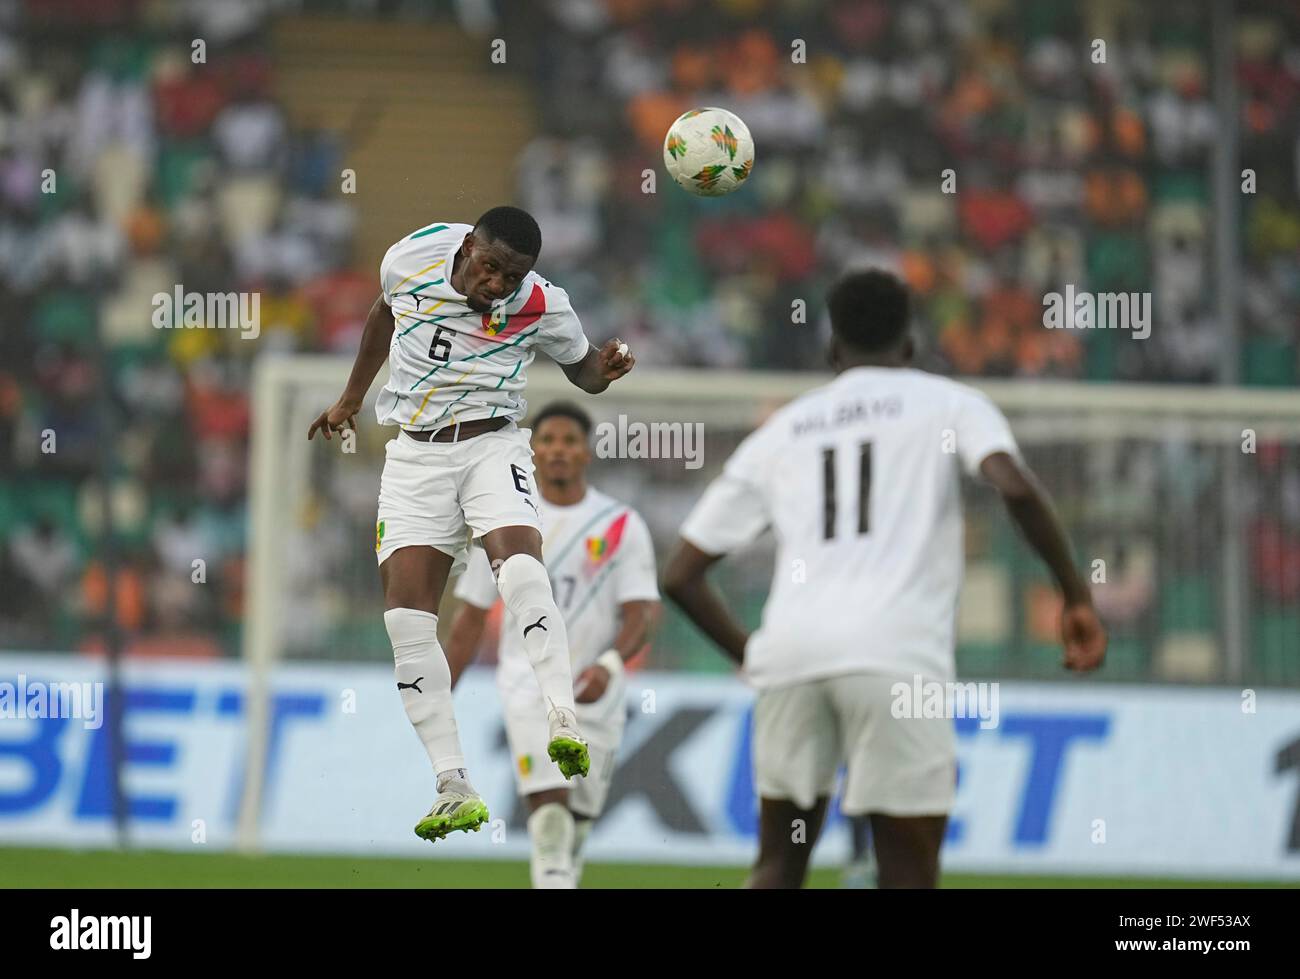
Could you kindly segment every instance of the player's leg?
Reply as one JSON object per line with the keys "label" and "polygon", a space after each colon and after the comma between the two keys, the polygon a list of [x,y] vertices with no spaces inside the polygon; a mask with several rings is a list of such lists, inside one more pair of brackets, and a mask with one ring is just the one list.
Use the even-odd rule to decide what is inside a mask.
{"label": "player's leg", "polygon": [[410,546],[394,551],[380,567],[386,607],[385,623],[393,649],[398,690],[408,717],[426,749],[436,774],[438,795],[428,815],[415,826],[416,834],[433,841],[455,830],[477,830],[489,818],[486,806],[470,784],[453,709],[450,669],[437,637],[437,610],[453,562],[451,556],[430,546]]}
{"label": "player's leg", "polygon": [[483,534],[482,544],[497,574],[498,589],[518,628],[522,630],[523,643],[543,696],[546,715],[552,731],[547,753],[566,776],[585,775],[590,767],[589,748],[579,732],[576,715],[567,634],[541,555],[542,534],[535,528],[526,526],[505,526]]}
{"label": "player's leg", "polygon": [[823,824],[829,797],[823,796],[817,799],[812,807],[805,809],[789,799],[760,798],[759,854],[746,884],[747,888],[779,888],[794,889],[803,887],[812,850]]}
{"label": "player's leg", "polygon": [[755,706],[753,724],[755,780],[760,800],[759,854],[746,886],[754,888],[776,887],[795,888],[803,886],[812,850],[820,832],[839,763],[839,738],[837,722],[828,700],[828,680],[817,680],[761,691]]}
{"label": "player's leg", "polygon": [[529,809],[528,828],[531,846],[530,869],[533,888],[575,888],[581,879],[582,849],[594,819],[599,815],[608,796],[618,746],[624,724],[622,683],[615,683],[598,702],[578,706],[583,728],[591,737],[590,750],[592,762],[590,774],[567,781],[555,767],[537,763],[547,750],[549,736],[540,695],[530,677],[525,677],[526,685],[501,686],[501,691],[507,735],[519,791]]}
{"label": "player's leg", "polygon": [[542,536],[528,432],[512,426],[471,439],[458,447],[464,458],[458,490],[465,519],[485,550],[496,575],[499,592],[518,629],[544,699],[551,736],[548,751],[566,777],[588,772],[590,763],[587,744],[578,731],[567,635],[542,557]]}
{"label": "player's leg", "polygon": [[584,866],[584,847],[596,820],[603,811],[611,788],[618,749],[621,742],[625,723],[626,686],[621,678],[608,687],[600,699],[592,703],[578,705],[578,713],[583,732],[588,737],[591,761],[590,771],[586,776],[574,780],[569,797],[569,806],[575,821],[575,833],[572,854],[572,863],[575,886],[580,885]]}
{"label": "player's leg", "polygon": [[457,553],[464,547],[467,529],[454,496],[455,482],[438,446],[419,443],[400,435],[386,446],[387,459],[381,481],[376,546],[386,611],[384,617],[393,650],[398,691],[408,717],[427,752],[436,775],[438,795],[428,815],[415,826],[416,834],[433,841],[452,831],[478,829],[488,818],[488,810],[469,782],[452,703],[449,665],[437,638],[438,608]]}
{"label": "player's leg", "polygon": [[578,885],[573,865],[576,825],[574,816],[569,808],[568,789],[554,788],[526,794],[525,800],[530,812],[527,824],[531,847],[530,872],[532,886],[537,889],[572,889]]}
{"label": "player's leg", "polygon": [[878,869],[878,887],[883,888],[934,888],[938,886],[940,866],[939,856],[947,822],[947,814],[939,815],[902,817],[873,812],[870,816]]}
{"label": "player's leg", "polygon": [[848,769],[841,808],[850,816],[869,814],[877,866],[877,887],[937,887],[939,876],[939,858],[947,817],[955,797],[955,738],[951,719],[940,717],[893,717],[893,687],[902,678],[910,689],[912,679],[859,673],[840,678],[833,692],[844,735]]}
{"label": "player's leg", "polygon": [[548,739],[548,729],[540,695],[532,678],[526,674],[500,684],[504,723],[518,791],[529,811],[527,826],[530,843],[530,875],[532,887],[542,889],[565,889],[577,886],[572,861],[575,832],[574,818],[569,808],[569,783],[555,767],[545,762]]}
{"label": "player's leg", "polygon": [[861,815],[847,818],[850,834],[850,859],[844,870],[842,878],[842,886],[847,889],[868,889],[877,887],[876,879],[877,875],[872,844],[869,816]]}

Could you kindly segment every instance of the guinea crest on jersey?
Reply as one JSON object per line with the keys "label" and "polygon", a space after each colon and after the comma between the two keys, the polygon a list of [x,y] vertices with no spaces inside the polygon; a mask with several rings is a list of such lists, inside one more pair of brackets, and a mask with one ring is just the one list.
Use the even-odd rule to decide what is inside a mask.
{"label": "guinea crest on jersey", "polygon": [[376,411],[380,424],[396,424],[411,430],[431,430],[475,419],[501,417],[519,420],[528,407],[522,395],[530,362],[539,348],[561,364],[575,363],[586,355],[589,344],[565,291],[530,270],[516,291],[486,312],[474,311],[450,283],[455,255],[473,226],[459,223],[434,223],[409,235],[389,248],[381,264],[380,277],[384,301],[391,307],[395,325],[389,353],[389,378],[378,399]]}

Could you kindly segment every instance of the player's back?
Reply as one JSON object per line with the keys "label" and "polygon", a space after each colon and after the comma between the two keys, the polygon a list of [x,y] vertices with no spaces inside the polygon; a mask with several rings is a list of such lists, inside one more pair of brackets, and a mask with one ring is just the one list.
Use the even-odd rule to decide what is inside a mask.
{"label": "player's back", "polygon": [[723,478],[748,483],[778,539],[778,556],[762,625],[746,649],[746,671],[760,688],[856,670],[943,678],[952,676],[955,615],[963,565],[959,461],[973,472],[991,451],[1016,451],[1006,420],[987,398],[963,384],[912,369],[859,366],[781,409],[737,449]]}

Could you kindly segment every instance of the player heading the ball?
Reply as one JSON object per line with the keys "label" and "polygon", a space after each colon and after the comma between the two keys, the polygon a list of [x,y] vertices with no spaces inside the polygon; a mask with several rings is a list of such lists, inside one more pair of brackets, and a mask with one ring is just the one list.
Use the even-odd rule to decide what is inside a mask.
{"label": "player heading the ball", "polygon": [[380,264],[381,294],[370,309],[352,372],[341,398],[311,424],[307,438],[350,428],[379,369],[387,359],[390,374],[375,406],[380,424],[400,426],[399,435],[387,443],[374,542],[385,599],[385,624],[393,647],[398,693],[435,770],[437,798],[427,816],[415,826],[416,834],[432,842],[456,830],[477,830],[490,817],[486,806],[470,783],[452,706],[450,669],[437,637],[438,610],[448,578],[465,567],[470,546],[481,546],[491,563],[503,601],[519,625],[519,637],[540,688],[548,732],[548,754],[566,778],[588,773],[591,758],[576,718],[567,636],[542,559],[542,538],[528,431],[516,425],[526,412],[526,372],[538,348],[557,362],[573,384],[594,395],[631,370],[636,360],[615,337],[598,350],[589,343],[564,291],[532,271],[543,244],[537,222],[522,209],[505,206],[487,210],[474,225],[434,222],[392,245]]}

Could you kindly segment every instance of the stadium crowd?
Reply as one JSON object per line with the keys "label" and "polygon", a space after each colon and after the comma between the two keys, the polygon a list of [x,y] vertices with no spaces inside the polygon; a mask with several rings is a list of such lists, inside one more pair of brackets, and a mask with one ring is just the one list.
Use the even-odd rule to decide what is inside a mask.
{"label": "stadium crowd", "polygon": [[[1234,40],[1240,115],[1226,122],[1213,109],[1212,32],[1203,4],[1066,4],[941,0],[541,0],[535,3],[199,3],[152,7],[123,0],[0,3],[0,606],[0,647],[99,649],[108,592],[96,552],[98,419],[110,410],[117,438],[112,499],[123,559],[114,612],[133,652],[204,656],[237,653],[243,601],[251,362],[276,351],[354,351],[376,275],[352,262],[355,214],[334,189],[344,148],[333,133],[294,126],[272,94],[275,65],[264,34],[273,6],[396,17],[460,17],[468,28],[499,33],[511,42],[511,65],[536,92],[539,132],[518,161],[518,203],[535,213],[547,234],[543,270],[567,287],[594,340],[619,333],[645,366],[822,369],[826,330],[819,297],[841,270],[870,263],[898,269],[914,289],[923,366],[963,375],[1212,383],[1225,352],[1216,321],[1211,160],[1216,141],[1233,138],[1255,184],[1240,197],[1242,383],[1295,385],[1300,347],[1300,17],[1286,3],[1241,2]],[[749,123],[759,152],[747,192],[704,202],[677,191],[659,169],[657,193],[642,193],[643,169],[658,165],[666,127],[687,107],[724,103]],[[1116,331],[1049,331],[1042,327],[1042,295],[1067,283],[1093,291],[1151,291],[1155,317],[1149,341],[1136,344]],[[140,311],[179,282],[188,290],[259,292],[263,333],[255,344],[230,331],[159,331]],[[1284,504],[1274,524],[1251,532],[1251,571],[1259,588],[1294,613],[1300,598],[1300,494],[1280,462],[1267,472]],[[211,587],[190,588],[194,555],[203,555]],[[194,64],[189,37],[205,38],[205,61]],[[97,401],[100,371],[109,373],[110,403]]]}

